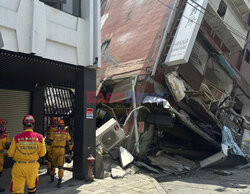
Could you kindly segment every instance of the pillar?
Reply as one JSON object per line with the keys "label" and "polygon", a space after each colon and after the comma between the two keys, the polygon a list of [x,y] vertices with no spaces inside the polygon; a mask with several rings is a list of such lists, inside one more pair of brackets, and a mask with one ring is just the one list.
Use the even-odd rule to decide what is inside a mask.
{"label": "pillar", "polygon": [[35,131],[43,135],[44,135],[44,129],[43,131],[44,121],[44,101],[45,97],[44,92],[44,86],[40,85],[37,85],[33,91],[32,100],[32,110],[31,110],[36,122],[35,125]]}
{"label": "pillar", "polygon": [[[76,73],[75,90],[75,103],[74,118],[75,122],[74,137],[74,147],[73,170],[73,178],[82,180],[86,178],[88,173],[88,164],[86,158],[91,154],[95,157],[95,148],[96,120],[95,107],[96,105],[94,101],[91,102],[87,101],[87,92],[91,92],[91,90],[95,97],[96,85],[96,70],[87,68],[84,68]],[[93,109],[93,118],[90,113],[87,116],[87,109]]]}

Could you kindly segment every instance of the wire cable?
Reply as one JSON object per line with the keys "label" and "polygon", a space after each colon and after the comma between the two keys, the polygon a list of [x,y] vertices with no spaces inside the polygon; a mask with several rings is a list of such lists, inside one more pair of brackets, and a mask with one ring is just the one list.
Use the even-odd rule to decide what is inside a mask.
{"label": "wire cable", "polygon": [[198,4],[198,3],[193,0],[190,0],[206,12],[203,12],[195,7],[195,6],[188,2],[186,3],[188,4],[199,11],[204,14],[207,13],[210,15],[212,15],[210,16],[216,19],[216,22],[217,20],[220,24],[221,23],[225,24],[228,28],[232,30],[231,32],[238,36],[244,40],[247,40],[247,37],[236,29],[226,22],[220,19],[213,13],[208,10],[202,6]]}
{"label": "wire cable", "polygon": [[[199,9],[193,5],[187,2],[186,4],[188,4],[193,7],[197,10],[203,14],[205,14],[205,12],[212,14],[214,15],[212,17],[216,18],[216,20],[217,20],[221,23],[225,24],[227,28],[230,32],[234,34],[245,41],[246,43],[250,43],[250,41],[248,41],[246,36],[242,34],[238,34],[241,32],[239,32],[230,25],[221,20],[214,14],[210,12],[200,5],[192,0],[191,1],[195,3],[200,7],[206,11],[204,12],[203,12]],[[157,2],[158,2],[172,10],[176,11],[178,9],[175,9],[172,7],[168,5],[160,0],[157,0]],[[205,26],[201,23],[198,23],[193,20],[190,18],[184,15],[182,15],[183,17],[196,24],[197,25]],[[238,32],[235,32],[236,31]]]}

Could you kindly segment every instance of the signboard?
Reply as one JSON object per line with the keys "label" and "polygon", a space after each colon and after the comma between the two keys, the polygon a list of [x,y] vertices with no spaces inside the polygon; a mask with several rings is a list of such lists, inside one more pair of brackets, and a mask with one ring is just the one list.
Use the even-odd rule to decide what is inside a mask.
{"label": "signboard", "polygon": [[93,108],[87,108],[86,113],[86,119],[93,119]]}
{"label": "signboard", "polygon": [[200,7],[206,8],[208,1],[209,0],[188,0],[178,27],[174,38],[169,51],[166,59],[165,62],[168,66],[177,65],[187,63],[189,60],[190,55],[196,39],[205,10]]}

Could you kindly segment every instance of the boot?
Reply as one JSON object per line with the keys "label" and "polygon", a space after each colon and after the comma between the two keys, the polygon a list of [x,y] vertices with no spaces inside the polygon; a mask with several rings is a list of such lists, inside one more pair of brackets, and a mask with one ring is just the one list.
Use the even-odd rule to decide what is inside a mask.
{"label": "boot", "polygon": [[60,177],[58,180],[57,187],[60,188],[61,187],[62,179]]}
{"label": "boot", "polygon": [[54,182],[54,175],[51,175],[50,178],[51,178],[51,182]]}
{"label": "boot", "polygon": [[5,190],[5,189],[0,187],[0,192],[4,192]]}

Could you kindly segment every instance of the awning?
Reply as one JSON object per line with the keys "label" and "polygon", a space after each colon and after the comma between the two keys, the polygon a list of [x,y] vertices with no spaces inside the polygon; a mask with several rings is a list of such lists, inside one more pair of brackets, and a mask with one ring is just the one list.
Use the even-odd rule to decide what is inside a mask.
{"label": "awning", "polygon": [[54,85],[66,87],[74,87],[75,81],[75,75],[77,71],[80,71],[84,68],[77,66],[73,65],[50,60],[35,56],[31,54],[27,54],[12,52],[0,49],[0,80],[3,80],[13,82],[17,82],[37,83],[50,85]]}

